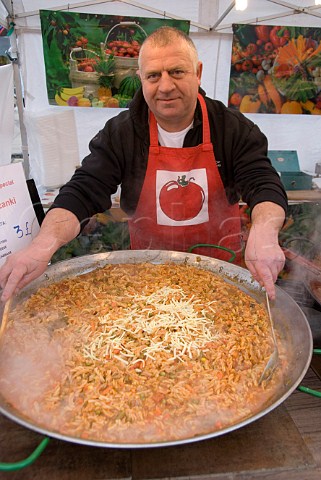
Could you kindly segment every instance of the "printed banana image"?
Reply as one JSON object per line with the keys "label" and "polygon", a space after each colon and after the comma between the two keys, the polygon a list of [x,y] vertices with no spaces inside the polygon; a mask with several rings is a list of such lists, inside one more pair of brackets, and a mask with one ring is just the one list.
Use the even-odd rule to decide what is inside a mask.
{"label": "printed banana image", "polygon": [[57,105],[62,106],[68,106],[68,101],[71,97],[75,97],[79,99],[83,98],[84,93],[86,88],[82,87],[75,87],[73,88],[63,87],[59,90],[60,91],[56,93],[55,98]]}
{"label": "printed banana image", "polygon": [[70,93],[66,94],[64,90],[62,89],[60,93],[60,96],[64,101],[68,101],[69,98],[73,96],[78,98],[78,99],[83,97],[83,93]]}
{"label": "printed banana image", "polygon": [[56,104],[60,106],[61,107],[65,107],[69,104],[64,100],[62,99],[60,95],[57,94],[59,93],[56,93],[55,98]]}
{"label": "printed banana image", "polygon": [[64,87],[62,88],[61,89],[61,93],[63,93],[66,95],[70,96],[74,96],[83,95],[84,93],[85,88],[83,87],[76,87],[72,88]]}
{"label": "printed banana image", "polygon": [[57,92],[55,96],[55,100],[57,104],[57,105],[62,106],[68,106],[68,105],[67,101],[63,100]]}

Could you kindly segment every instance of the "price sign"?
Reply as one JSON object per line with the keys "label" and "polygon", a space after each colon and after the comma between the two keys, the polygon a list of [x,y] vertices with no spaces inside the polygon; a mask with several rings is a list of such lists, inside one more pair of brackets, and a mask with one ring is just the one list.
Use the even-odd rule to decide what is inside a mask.
{"label": "price sign", "polygon": [[0,267],[5,261],[7,256],[27,246],[37,234],[40,228],[32,203],[27,186],[23,168],[21,162],[0,167]]}

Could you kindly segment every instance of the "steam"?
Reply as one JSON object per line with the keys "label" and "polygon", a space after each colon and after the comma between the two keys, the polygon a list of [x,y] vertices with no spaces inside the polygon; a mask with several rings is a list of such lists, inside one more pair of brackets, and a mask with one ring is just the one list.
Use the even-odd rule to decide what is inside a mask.
{"label": "steam", "polygon": [[[67,339],[59,335],[59,329],[55,330],[48,328],[48,322],[43,323],[24,321],[18,318],[14,321],[9,322],[0,349],[0,391],[2,396],[17,410],[27,415],[31,408],[40,403],[47,391],[58,384],[64,374],[65,364],[72,338]],[[49,323],[52,327],[54,322]]]}

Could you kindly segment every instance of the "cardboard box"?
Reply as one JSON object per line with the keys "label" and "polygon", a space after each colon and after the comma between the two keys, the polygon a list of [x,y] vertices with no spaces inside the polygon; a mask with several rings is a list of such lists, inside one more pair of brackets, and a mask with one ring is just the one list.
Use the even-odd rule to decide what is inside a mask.
{"label": "cardboard box", "polygon": [[299,170],[300,169],[297,152],[293,150],[268,150],[268,156],[271,160],[272,164],[279,174],[282,182],[286,190],[311,190],[312,186],[312,180],[313,176]]}

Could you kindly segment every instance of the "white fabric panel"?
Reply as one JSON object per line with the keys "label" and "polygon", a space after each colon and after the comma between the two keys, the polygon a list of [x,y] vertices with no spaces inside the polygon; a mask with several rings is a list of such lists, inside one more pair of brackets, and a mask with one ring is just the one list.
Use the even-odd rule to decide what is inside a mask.
{"label": "white fabric panel", "polygon": [[199,59],[203,64],[203,68],[201,82],[201,86],[209,97],[214,98],[214,94],[215,86],[219,80],[217,77],[217,72],[219,48],[219,36],[216,34],[211,34],[193,33],[190,35],[198,51]]}
{"label": "white fabric panel", "polygon": [[0,165],[5,165],[11,162],[12,147],[14,132],[14,96],[13,73],[13,68],[11,64],[0,66],[0,106],[1,104],[0,113]]}
{"label": "white fabric panel", "polygon": [[7,27],[7,18],[9,9],[9,5],[8,0],[0,0],[0,25]]}
{"label": "white fabric panel", "polygon": [[[111,118],[121,111],[121,109],[111,108],[104,108],[100,109],[92,108],[80,108],[78,107],[74,109],[75,113],[76,124],[78,139],[79,150],[80,158],[80,163],[89,152],[88,146],[89,142],[96,134],[99,130],[103,128],[107,120]],[[99,110],[99,113],[94,111]]]}
{"label": "white fabric panel", "polygon": [[32,112],[30,115],[26,111],[25,121],[29,142],[29,150],[31,159],[30,168],[31,177],[35,179],[36,184],[48,187],[56,188],[62,185],[69,180],[75,169],[79,164],[78,142],[75,119],[73,109],[51,109],[36,113]]}
{"label": "white fabric panel", "polygon": [[7,15],[5,10],[2,4],[0,2],[0,25],[1,25],[5,27],[7,27],[7,23],[6,19]]}
{"label": "white fabric panel", "polygon": [[49,105],[47,95],[45,70],[41,34],[26,33],[18,36],[22,76],[23,80],[26,110],[42,110]]}
{"label": "white fabric panel", "polygon": [[315,164],[321,162],[321,144],[320,140],[321,128],[321,116],[317,115],[280,115],[248,114],[248,117],[260,127],[267,137],[269,141],[269,149],[274,150],[296,150],[298,154],[300,169],[308,173],[314,174],[315,170]]}

